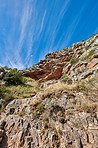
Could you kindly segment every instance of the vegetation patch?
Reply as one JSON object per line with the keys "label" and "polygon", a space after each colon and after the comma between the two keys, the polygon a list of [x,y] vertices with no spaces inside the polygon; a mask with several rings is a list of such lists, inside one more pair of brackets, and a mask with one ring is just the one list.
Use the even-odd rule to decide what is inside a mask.
{"label": "vegetation patch", "polygon": [[98,106],[95,104],[91,104],[93,105],[84,105],[82,109],[85,111],[85,112],[94,114],[95,113]]}
{"label": "vegetation patch", "polygon": [[18,72],[16,68],[14,69],[10,70],[12,71],[7,72],[4,78],[4,81],[7,81],[9,85],[14,85],[25,84],[26,82],[26,81],[25,77],[23,77],[21,72]]}
{"label": "vegetation patch", "polygon": [[0,86],[0,99],[4,99],[4,101],[3,105],[6,106],[11,100],[16,99],[21,99],[31,97],[32,93],[35,93],[35,95],[37,91],[38,92],[40,90],[38,82],[34,80],[29,78],[26,78],[25,78],[27,82],[28,80],[29,79],[30,83],[29,84],[25,83],[25,84],[14,85],[4,86]]}
{"label": "vegetation patch", "polygon": [[24,108],[20,111],[19,116],[24,116],[25,114],[25,108]]}
{"label": "vegetation patch", "polygon": [[66,81],[70,78],[65,74],[65,76],[64,74],[61,78],[61,80]]}
{"label": "vegetation patch", "polygon": [[33,108],[33,114],[32,115],[34,119],[39,117],[44,111],[45,109],[45,105],[42,104],[42,102],[38,102],[40,103],[34,104],[32,110]]}
{"label": "vegetation patch", "polygon": [[72,50],[72,46],[70,46],[69,48],[68,46],[68,51],[71,51]]}
{"label": "vegetation patch", "polygon": [[98,42],[97,44],[94,44],[94,47],[98,46]]}
{"label": "vegetation patch", "polygon": [[69,63],[72,65],[76,64],[79,60],[79,58],[72,58]]}
{"label": "vegetation patch", "polygon": [[86,41],[91,42],[89,41],[93,38],[90,38]]}
{"label": "vegetation patch", "polygon": [[95,49],[93,49],[89,51],[88,55],[87,55],[81,58],[83,59],[80,60],[86,60],[90,57],[95,53]]}

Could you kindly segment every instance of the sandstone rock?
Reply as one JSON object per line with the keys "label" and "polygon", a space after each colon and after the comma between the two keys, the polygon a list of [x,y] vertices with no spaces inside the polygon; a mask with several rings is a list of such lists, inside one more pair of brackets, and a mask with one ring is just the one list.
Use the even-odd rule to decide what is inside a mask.
{"label": "sandstone rock", "polygon": [[92,68],[96,65],[98,64],[98,60],[94,58],[94,59],[87,64],[87,68]]}
{"label": "sandstone rock", "polygon": [[70,64],[69,64],[63,68],[63,73],[62,71],[63,74],[68,72],[70,69],[72,65]]}
{"label": "sandstone rock", "polygon": [[56,79],[60,78],[62,74],[62,67],[59,67],[55,69],[53,73],[51,73],[47,76],[43,79],[45,80],[48,80],[56,78],[54,79]]}

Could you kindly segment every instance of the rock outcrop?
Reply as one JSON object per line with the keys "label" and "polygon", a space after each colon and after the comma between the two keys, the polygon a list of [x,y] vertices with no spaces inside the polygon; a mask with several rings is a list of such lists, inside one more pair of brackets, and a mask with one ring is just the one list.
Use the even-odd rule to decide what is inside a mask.
{"label": "rock outcrop", "polygon": [[[36,80],[40,80],[38,81],[41,82],[48,80],[55,79],[59,79],[63,74],[67,74],[69,78],[70,78],[74,81],[73,82],[79,81],[88,77],[95,77],[95,75],[98,75],[98,34],[86,41],[82,41],[74,44],[71,46],[60,51],[52,52],[54,53],[49,53],[45,56],[45,60],[41,60],[40,62],[33,66],[29,68],[27,68],[23,70],[22,71],[24,75],[32,78]],[[83,71],[83,75],[82,73]]]}
{"label": "rock outcrop", "polygon": [[[5,119],[3,115],[3,122],[1,116],[0,114],[0,116],[2,123],[0,123],[0,143],[1,143],[0,147],[7,145],[6,148],[20,148],[18,147],[27,148],[51,148],[75,148],[97,148],[98,144],[98,104],[97,104],[91,100],[89,100],[89,95],[88,97],[82,93],[62,91],[63,92],[58,92],[59,95],[55,94],[53,98],[52,98],[48,96],[43,99],[43,97],[40,92],[35,96],[31,98],[27,98],[20,100],[18,99],[14,100],[7,105],[5,111]],[[5,135],[4,135],[6,132],[7,142],[8,143],[6,143],[4,139]]]}
{"label": "rock outcrop", "polygon": [[[6,84],[5,77],[6,73],[12,70],[6,67],[0,67],[0,131],[0,148],[98,148],[98,35],[95,36],[86,41],[79,42],[72,45],[72,46],[57,52],[50,53],[46,55],[45,60],[42,60],[37,64],[27,69],[21,70],[24,76],[29,77],[24,84],[17,85],[17,83],[13,84]],[[32,80],[34,79],[39,81],[39,82]],[[27,97],[25,93],[25,91],[27,91]],[[32,90],[34,87],[34,93]],[[20,97],[22,94],[22,100]],[[18,90],[21,89],[21,91]]]}

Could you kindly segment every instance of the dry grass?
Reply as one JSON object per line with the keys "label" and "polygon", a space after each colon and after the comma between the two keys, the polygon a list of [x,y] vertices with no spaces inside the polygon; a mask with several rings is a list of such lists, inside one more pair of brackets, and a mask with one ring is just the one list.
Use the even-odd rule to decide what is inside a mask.
{"label": "dry grass", "polygon": [[31,97],[32,93],[36,93],[40,90],[38,82],[32,79],[28,78],[26,78],[27,82],[25,85],[15,85],[5,86],[7,87],[3,86],[4,87],[0,86],[0,93],[1,97],[2,97],[6,98],[7,102],[11,97],[11,100],[17,98],[18,99],[22,99],[27,97]]}
{"label": "dry grass", "polygon": [[65,83],[63,83],[59,81],[59,82],[55,84],[51,84],[49,87],[45,88],[44,89],[44,97],[46,97],[51,94],[55,94],[58,95],[56,94],[60,92],[58,91],[68,90],[68,91],[72,90],[72,89],[74,85],[73,84],[69,85]]}
{"label": "dry grass", "polygon": [[88,92],[89,94],[89,92],[94,93],[97,91],[98,91],[98,77],[90,79],[89,78],[87,82],[85,81],[77,82],[73,88],[73,90],[82,91]]}

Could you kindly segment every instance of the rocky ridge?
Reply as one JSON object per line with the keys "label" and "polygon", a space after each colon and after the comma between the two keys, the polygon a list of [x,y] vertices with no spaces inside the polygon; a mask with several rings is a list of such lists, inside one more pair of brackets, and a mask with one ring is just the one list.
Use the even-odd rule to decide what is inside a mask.
{"label": "rocky ridge", "polygon": [[[18,98],[20,91],[17,95],[17,98],[10,100],[0,111],[0,148],[62,148],[98,148],[98,35],[95,36],[86,41],[79,42],[74,44],[70,47],[61,51],[59,51],[47,54],[45,60],[40,61],[39,63],[29,68],[22,70],[23,75],[27,76],[39,81],[38,84],[38,92],[32,92],[31,97],[25,97],[21,99]],[[2,87],[2,85],[7,86],[6,81],[3,81],[5,76],[7,72],[11,71],[11,69],[1,67],[0,70],[0,79],[2,80],[0,83]],[[27,84],[32,86],[33,81],[29,77],[27,80]],[[4,98],[0,99],[2,105]],[[9,87],[13,86],[8,86]]]}
{"label": "rocky ridge", "polygon": [[87,40],[88,41],[83,41],[76,43],[69,47],[62,50],[51,53],[49,53],[46,55],[44,60],[42,60],[38,63],[29,68],[27,68],[23,70],[22,71],[24,75],[32,78],[36,80],[39,80],[39,82],[43,82],[47,80],[55,79],[59,79],[63,74],[67,74],[68,77],[72,79],[73,82],[79,81],[88,77],[88,76],[93,77],[98,76],[98,34],[93,37]]}

